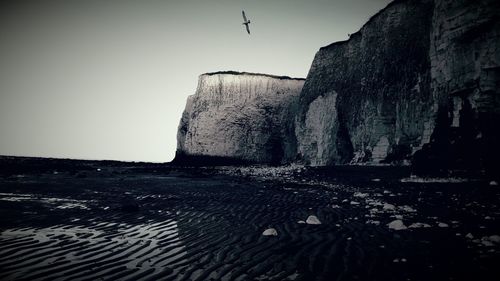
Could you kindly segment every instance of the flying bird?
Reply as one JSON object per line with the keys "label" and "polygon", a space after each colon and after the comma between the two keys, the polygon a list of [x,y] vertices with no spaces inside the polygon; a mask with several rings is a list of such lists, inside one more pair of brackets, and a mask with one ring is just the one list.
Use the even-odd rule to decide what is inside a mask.
{"label": "flying bird", "polygon": [[244,11],[242,11],[242,14],[244,21],[242,24],[246,26],[246,31],[247,29],[248,34],[250,34],[249,24],[252,22],[249,20],[248,21]]}

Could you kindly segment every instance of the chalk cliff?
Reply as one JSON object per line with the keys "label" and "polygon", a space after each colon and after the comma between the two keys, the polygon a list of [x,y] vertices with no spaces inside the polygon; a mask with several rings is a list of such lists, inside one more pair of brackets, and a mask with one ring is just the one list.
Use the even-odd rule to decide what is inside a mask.
{"label": "chalk cliff", "polygon": [[324,165],[354,163],[376,163],[408,160],[413,152],[421,148],[429,139],[437,103],[430,92],[430,63],[429,54],[431,25],[433,6],[431,1],[398,1],[392,3],[375,16],[347,41],[334,43],[319,50],[314,59],[300,98],[300,106],[296,121],[296,129],[299,156],[305,163],[313,165]]}
{"label": "chalk cliff", "polygon": [[499,129],[500,119],[500,2],[495,0],[479,0],[475,1],[459,0],[435,0],[432,19],[431,42],[429,53],[431,65],[431,95],[438,104],[436,115],[432,125],[433,131],[430,142],[414,154],[412,161],[416,169],[425,171],[430,169],[434,171],[453,169],[458,170],[486,170],[487,173],[494,174],[498,172],[500,133]]}
{"label": "chalk cliff", "polygon": [[305,79],[250,73],[228,72],[217,72],[200,75],[196,93],[189,97],[179,127],[177,139],[178,143],[176,161],[199,161],[201,157],[205,158],[239,160],[250,163],[278,163],[295,156],[295,144],[292,120],[295,112],[296,103]]}
{"label": "chalk cliff", "polygon": [[396,0],[371,18],[362,28],[347,40],[322,47],[316,54],[305,82],[301,80],[287,79],[251,74],[220,73],[201,75],[197,93],[189,99],[179,129],[178,154],[234,157],[262,163],[295,161],[310,165],[359,164],[376,164],[385,163],[398,165],[413,164],[416,172],[443,171],[449,169],[482,170],[494,167],[500,157],[498,124],[500,119],[500,0]]}
{"label": "chalk cliff", "polygon": [[472,163],[481,165],[499,156],[495,143],[499,137],[491,121],[498,120],[500,75],[499,68],[499,1],[406,0],[393,2],[373,17],[347,41],[334,43],[319,50],[315,57],[300,97],[299,107],[295,122],[298,153],[298,158],[304,163],[314,165],[325,165],[351,163],[366,163],[371,164],[386,163],[401,164],[413,162],[420,167],[469,169]]}

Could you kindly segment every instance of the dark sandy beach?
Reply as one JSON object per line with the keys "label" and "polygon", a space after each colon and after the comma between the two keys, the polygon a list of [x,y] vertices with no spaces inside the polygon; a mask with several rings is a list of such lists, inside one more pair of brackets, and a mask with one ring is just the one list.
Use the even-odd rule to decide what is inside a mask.
{"label": "dark sandy beach", "polygon": [[[444,182],[411,178],[405,169],[363,167],[336,169],[320,169],[293,167],[271,168],[176,168],[163,165],[85,162],[21,164],[10,160],[3,163],[0,180],[0,280],[498,280],[500,276],[500,188],[485,180]],[[316,216],[322,224],[309,224],[305,222],[310,215]],[[275,228],[277,236],[261,235],[267,228]]]}

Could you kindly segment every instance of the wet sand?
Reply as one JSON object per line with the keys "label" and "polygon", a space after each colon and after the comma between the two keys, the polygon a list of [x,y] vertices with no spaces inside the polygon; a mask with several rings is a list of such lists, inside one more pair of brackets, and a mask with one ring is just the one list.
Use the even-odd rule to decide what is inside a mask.
{"label": "wet sand", "polygon": [[[96,164],[49,166],[41,169],[4,168],[0,181],[0,280],[498,280],[500,259],[500,188],[483,181],[449,183],[409,178],[406,171],[389,168],[309,169],[297,167],[279,168],[177,168],[136,164]],[[313,214],[322,224],[306,224],[306,219]],[[278,236],[262,236],[267,228],[275,228]]]}

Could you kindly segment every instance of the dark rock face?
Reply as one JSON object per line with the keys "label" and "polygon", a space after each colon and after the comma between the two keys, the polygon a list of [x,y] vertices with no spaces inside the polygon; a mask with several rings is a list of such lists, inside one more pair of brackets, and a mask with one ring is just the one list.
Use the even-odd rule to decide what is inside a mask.
{"label": "dark rock face", "polygon": [[300,107],[296,119],[296,131],[298,143],[298,153],[305,163],[315,165],[325,165],[351,163],[370,163],[393,162],[402,163],[410,158],[412,153],[429,141],[430,131],[433,121],[436,102],[430,92],[430,64],[429,56],[432,9],[432,1],[398,1],[390,5],[374,17],[358,32],[352,35],[348,41],[340,42],[321,48],[315,57],[300,98]]}
{"label": "dark rock face", "polygon": [[500,139],[498,129],[500,118],[500,2],[491,0],[471,1],[460,0],[456,1],[440,0],[435,2],[431,40],[430,58],[431,62],[431,87],[432,95],[439,103],[438,114],[430,143],[414,155],[414,167],[416,172],[438,172],[450,169],[459,170],[485,170],[489,173],[495,173],[495,167],[500,155],[498,146]]}
{"label": "dark rock face", "polygon": [[351,163],[382,163],[403,164],[412,161],[416,172],[443,171],[450,169],[463,169],[495,167],[494,161],[499,158],[498,138],[498,125],[500,107],[499,96],[500,71],[499,2],[490,0],[474,1],[415,1],[394,1],[375,16],[357,33],[353,34],[348,41],[335,43],[320,49],[315,58],[300,97],[300,106],[296,119],[296,131],[298,143],[298,156],[305,164],[324,165]]}

